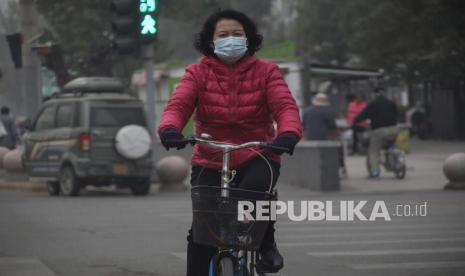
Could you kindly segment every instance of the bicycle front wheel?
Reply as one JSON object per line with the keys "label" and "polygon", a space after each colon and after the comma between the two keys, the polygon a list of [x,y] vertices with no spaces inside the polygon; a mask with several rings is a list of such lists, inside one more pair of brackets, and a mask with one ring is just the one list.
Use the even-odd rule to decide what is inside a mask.
{"label": "bicycle front wheel", "polygon": [[395,175],[397,179],[401,179],[405,178],[406,174],[406,166],[404,165],[402,165],[398,168],[396,168],[395,173]]}
{"label": "bicycle front wheel", "polygon": [[232,259],[229,257],[224,257],[220,259],[218,265],[218,271],[217,275],[220,276],[234,276],[234,268]]}
{"label": "bicycle front wheel", "polygon": [[394,166],[395,174],[396,178],[401,179],[405,178],[407,169],[406,167],[405,156],[402,152],[398,151],[395,156],[396,165]]}

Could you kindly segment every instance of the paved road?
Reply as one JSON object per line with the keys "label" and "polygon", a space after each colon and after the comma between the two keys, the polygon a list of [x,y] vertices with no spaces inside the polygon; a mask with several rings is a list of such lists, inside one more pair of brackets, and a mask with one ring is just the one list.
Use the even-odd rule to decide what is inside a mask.
{"label": "paved road", "polygon": [[[77,198],[50,197],[44,193],[0,191],[0,275],[159,275],[180,276],[185,274],[185,234],[190,222],[190,200],[187,193],[175,193],[155,194],[141,198],[131,196],[128,192],[96,191],[88,192]],[[286,259],[286,266],[282,273],[287,276],[311,275],[465,275],[465,191],[426,191],[387,193],[339,193],[317,194],[295,187],[283,186],[280,195],[282,200],[332,200],[336,206],[342,200],[367,200],[371,206],[376,200],[384,200],[393,221],[357,222],[291,222],[284,217],[279,221],[277,238],[282,252]],[[397,204],[419,204],[428,203],[427,217],[393,217]]]}

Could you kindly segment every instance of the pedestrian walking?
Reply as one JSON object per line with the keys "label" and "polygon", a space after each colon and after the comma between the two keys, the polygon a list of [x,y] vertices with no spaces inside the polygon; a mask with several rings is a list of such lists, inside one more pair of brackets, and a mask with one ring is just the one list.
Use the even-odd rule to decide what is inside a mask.
{"label": "pedestrian walking", "polygon": [[303,119],[303,123],[304,135],[305,139],[310,140],[329,140],[337,138],[337,129],[335,117],[334,113],[330,105],[327,95],[323,93],[318,93],[313,97],[311,106],[304,110]]}
{"label": "pedestrian walking", "polygon": [[[303,126],[305,139],[310,140],[339,140],[339,134],[336,123],[334,112],[330,106],[329,100],[326,94],[322,93],[317,93],[312,100],[312,105],[305,110],[303,116]],[[339,147],[339,163],[341,176],[345,177],[347,173],[345,162],[343,146]]]}
{"label": "pedestrian walking", "polygon": [[347,123],[351,126],[352,132],[352,150],[351,154],[359,153],[359,139],[366,129],[368,122],[365,120],[355,124],[354,123],[355,118],[366,108],[367,104],[364,95],[359,95],[348,103],[346,118]]}
{"label": "pedestrian walking", "polygon": [[2,106],[0,110],[0,119],[3,126],[6,132],[6,134],[1,137],[0,138],[0,147],[5,147],[11,150],[15,149],[17,144],[18,138],[17,130],[15,125],[15,121],[13,117],[10,113],[10,108],[6,106]]}

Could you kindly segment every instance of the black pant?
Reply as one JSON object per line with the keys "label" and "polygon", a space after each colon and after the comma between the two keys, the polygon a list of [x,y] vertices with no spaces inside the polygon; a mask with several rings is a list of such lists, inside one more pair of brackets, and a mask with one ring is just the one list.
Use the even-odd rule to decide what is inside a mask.
{"label": "black pant", "polygon": [[338,154],[339,168],[346,168],[345,164],[344,147],[341,145],[338,149]]}
{"label": "black pant", "polygon": [[365,127],[362,127],[354,125],[352,128],[353,132],[353,140],[352,149],[352,153],[358,153],[359,139],[361,134],[365,131]]}
{"label": "black pant", "polygon": [[[248,162],[246,165],[236,170],[236,174],[233,181],[237,188],[260,191],[268,191],[271,177],[269,168],[266,163],[261,157],[257,157]],[[188,242],[187,255],[187,276],[207,276],[208,274],[210,260],[216,252],[218,248],[197,244],[193,240],[192,228],[187,237]],[[221,171],[195,166],[192,167],[191,182],[192,186],[200,185],[219,186],[221,182]],[[270,223],[261,246],[265,248],[272,245],[275,242],[274,237],[274,223]],[[272,185],[275,186],[279,175],[280,164],[273,161],[269,161],[273,172],[273,180]]]}

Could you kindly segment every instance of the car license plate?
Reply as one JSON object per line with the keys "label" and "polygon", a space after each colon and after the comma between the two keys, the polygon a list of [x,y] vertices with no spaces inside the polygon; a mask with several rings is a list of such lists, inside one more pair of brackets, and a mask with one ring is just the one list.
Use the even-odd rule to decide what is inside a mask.
{"label": "car license plate", "polygon": [[113,167],[112,172],[113,170],[113,174],[118,175],[124,175],[128,174],[128,166],[125,164],[114,164]]}

